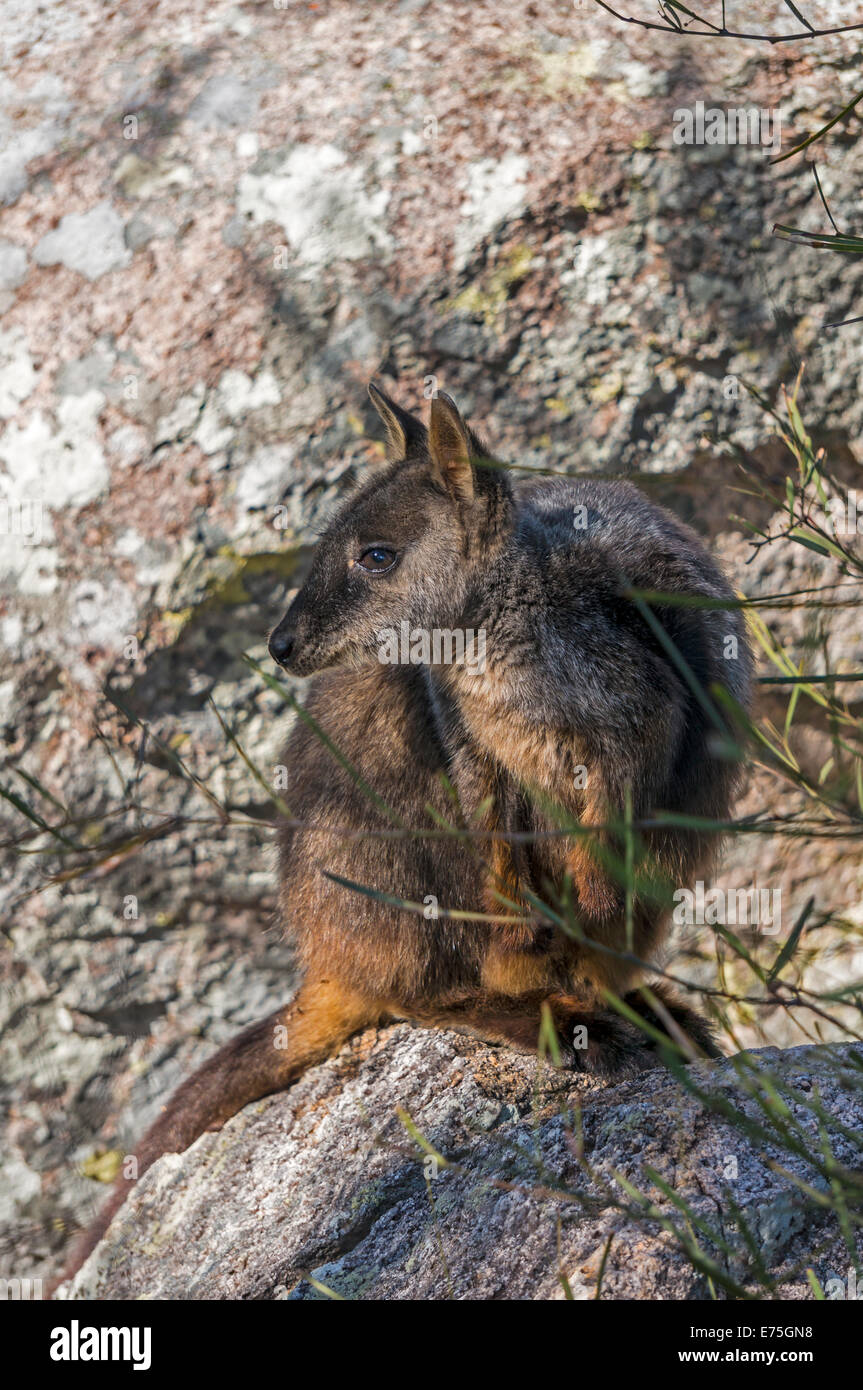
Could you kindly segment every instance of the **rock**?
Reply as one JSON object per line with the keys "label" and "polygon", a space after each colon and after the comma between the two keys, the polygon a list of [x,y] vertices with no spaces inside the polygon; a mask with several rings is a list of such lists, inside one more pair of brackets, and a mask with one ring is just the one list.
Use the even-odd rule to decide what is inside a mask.
{"label": "rock", "polygon": [[308,145],[294,147],[272,171],[245,174],[239,179],[237,207],[239,211],[259,223],[280,222],[288,242],[306,267],[320,267],[334,259],[355,260],[377,253],[386,254],[392,243],[384,228],[383,218],[390,196],[385,187],[367,195],[364,171],[350,162],[344,152],[333,145]]}
{"label": "rock", "polygon": [[189,119],[202,127],[220,129],[248,124],[254,120],[257,113],[258,101],[255,95],[241,82],[228,75],[208,80],[190,108]]}
{"label": "rock", "polygon": [[237,484],[235,497],[238,506],[248,510],[276,505],[287,482],[294,470],[295,456],[290,446],[276,446],[259,449],[244,467]]}
{"label": "rock", "polygon": [[520,155],[507,155],[500,161],[485,159],[476,162],[468,169],[465,196],[460,212],[463,220],[456,233],[455,252],[457,264],[461,266],[465,264],[472,249],[497,226],[518,213],[524,205],[525,183],[528,172],[528,160]]}
{"label": "rock", "polygon": [[0,332],[0,419],[8,419],[14,416],[20,405],[34,390],[37,380],[33,359],[24,336],[20,331],[12,330],[8,332]]}
{"label": "rock", "polygon": [[81,506],[100,496],[108,481],[108,469],[101,446],[99,433],[95,426],[105,398],[98,390],[88,390],[83,395],[59,397],[56,411],[57,425],[56,431],[42,412],[34,412],[23,430],[11,423],[0,438],[0,461],[8,477],[12,496],[38,499],[48,507]]}
{"label": "rock", "polygon": [[93,281],[109,271],[126,266],[132,256],[124,241],[124,223],[109,201],[104,201],[84,214],[68,214],[62,218],[58,227],[40,240],[34,251],[34,258],[39,265],[45,266],[60,263]]}
{"label": "rock", "polygon": [[4,239],[0,239],[0,289],[11,290],[18,288],[26,280],[27,270],[27,254],[24,248]]}
{"label": "rock", "polygon": [[[62,117],[68,115],[68,105],[62,93],[62,84],[44,74],[26,91],[17,88],[6,78],[0,87],[0,204],[14,204],[28,185],[28,164],[51,151],[60,140],[63,129]],[[34,111],[43,118],[35,124],[31,123]]]}
{"label": "rock", "polygon": [[[693,1233],[677,1202],[686,1204],[699,1224],[696,1243],[706,1264],[734,1281],[754,1291],[758,1259],[775,1285],[774,1298],[811,1297],[805,1267],[823,1279],[850,1263],[841,1235],[803,1194],[804,1183],[821,1192],[827,1185],[809,1162],[772,1143],[756,1142],[687,1091],[665,1068],[646,1071],[633,1080],[609,1086],[452,1033],[397,1026],[358,1038],[287,1092],[249,1107],[182,1155],[166,1155],[145,1175],[86,1264],[58,1296],[75,1299],[517,1299],[595,1298],[601,1268],[603,1299],[694,1299],[711,1297],[705,1271],[693,1268],[669,1226]],[[862,1047],[833,1045],[759,1051],[688,1068],[689,1078],[718,1106],[759,1125],[765,1115],[751,1095],[760,1071],[769,1071],[811,1153],[820,1149],[814,1100],[821,1102],[837,1163],[859,1167],[859,1146],[852,1136],[863,1127]],[[640,1210],[636,1189],[656,1205],[648,1220]],[[743,1212],[752,1255],[734,1207]]]}

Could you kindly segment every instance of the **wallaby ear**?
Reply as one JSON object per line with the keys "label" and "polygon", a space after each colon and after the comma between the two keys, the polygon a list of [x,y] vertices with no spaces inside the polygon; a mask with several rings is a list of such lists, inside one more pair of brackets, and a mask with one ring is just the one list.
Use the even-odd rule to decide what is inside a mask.
{"label": "wallaby ear", "polygon": [[412,444],[425,446],[427,439],[427,432],[422,422],[403,409],[381,391],[375,384],[370,382],[368,386],[368,392],[373,405],[384,423],[387,435],[386,453],[389,460],[393,462],[403,460]]}
{"label": "wallaby ear", "polygon": [[474,476],[472,458],[474,451],[470,432],[452,398],[445,393],[440,392],[432,398],[429,434],[429,447],[434,475],[456,501],[469,502],[474,499]]}

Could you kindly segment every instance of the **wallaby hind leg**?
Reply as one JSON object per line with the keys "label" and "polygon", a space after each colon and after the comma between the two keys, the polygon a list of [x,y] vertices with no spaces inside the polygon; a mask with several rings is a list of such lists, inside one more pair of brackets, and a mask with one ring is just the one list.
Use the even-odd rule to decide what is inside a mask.
{"label": "wallaby hind leg", "polygon": [[487,1041],[508,1044],[523,1052],[535,1053],[539,1044],[542,1018],[541,1005],[545,994],[533,993],[517,997],[484,992],[432,1009],[417,1008],[405,1011],[403,1017],[416,1026],[450,1029]]}
{"label": "wallaby hind leg", "polygon": [[[633,1038],[619,1039],[606,1013],[597,1011],[587,1000],[560,993],[532,989],[519,995],[509,995],[486,991],[436,1010],[412,1012],[410,1020],[422,1025],[449,1028],[490,1041],[501,1042],[527,1053],[536,1053],[543,1038],[543,1006],[547,1005],[557,1042],[561,1065],[605,1076],[619,1075],[624,1057],[632,1048],[636,1029],[632,1028]],[[583,1051],[577,1050],[581,1039],[580,1028],[586,1040]]]}
{"label": "wallaby hind leg", "polygon": [[181,1085],[141,1141],[135,1153],[135,1178],[118,1177],[109,1199],[93,1223],[77,1240],[62,1278],[70,1279],[98,1243],[135,1181],[164,1153],[185,1151],[205,1130],[217,1129],[247,1104],[286,1087],[307,1069],[335,1052],[352,1034],[376,1022],[383,1010],[335,981],[305,981],[294,1000],[232,1039]]}
{"label": "wallaby hind leg", "polygon": [[[660,1065],[655,1043],[640,1027],[608,1007],[598,1007],[587,1000],[560,992],[551,994],[546,990],[511,996],[483,993],[434,1011],[419,1011],[410,1015],[412,1021],[429,1026],[448,1027],[491,1041],[502,1042],[525,1052],[536,1052],[542,1037],[543,1005],[547,1005],[558,1043],[561,1065],[610,1081],[625,1079]],[[709,1056],[719,1056],[706,1023],[692,1010],[663,989],[662,1005],[689,1039]],[[660,1014],[650,1011],[640,993],[627,996],[627,1003],[664,1033],[670,1032]]]}

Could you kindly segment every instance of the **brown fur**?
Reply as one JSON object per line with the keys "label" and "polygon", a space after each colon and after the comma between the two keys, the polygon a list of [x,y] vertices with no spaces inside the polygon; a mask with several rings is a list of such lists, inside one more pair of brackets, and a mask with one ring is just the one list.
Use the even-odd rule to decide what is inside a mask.
{"label": "brown fur", "polygon": [[[339,749],[340,759],[326,749],[308,721],[297,721],[287,751],[294,819],[281,833],[279,915],[298,946],[304,981],[293,1003],[235,1039],[181,1087],[138,1150],[140,1174],[164,1151],[178,1150],[258,1097],[282,1089],[362,1028],[393,1018],[457,1028],[533,1051],[547,1005],[565,1062],[610,1077],[650,1064],[650,1041],[604,1002],[606,990],[622,997],[654,1027],[691,1040],[693,1051],[717,1055],[706,1023],[662,986],[655,1015],[636,990],[667,931],[667,911],[647,896],[636,897],[627,949],[624,893],[608,862],[622,847],[616,830],[628,803],[636,820],[662,810],[712,818],[727,816],[738,773],[712,749],[718,731],[626,595],[626,586],[728,598],[731,591],[695,535],[627,484],[568,480],[511,485],[446,396],[433,401],[430,431],[372,387],[372,396],[386,427],[392,463],[347,505],[322,539],[308,581],[271,637],[272,655],[295,675],[314,675],[304,709]],[[702,686],[723,685],[744,705],[748,699],[750,658],[738,613],[667,606],[653,610]],[[379,661],[380,631],[403,622],[419,628],[481,628],[487,635],[486,670],[472,674],[463,664],[387,665]],[[685,885],[710,865],[716,838],[691,830],[656,829],[642,836],[643,855],[674,884]],[[72,1257],[75,1268],[92,1248],[128,1190],[121,1179],[110,1204]],[[582,827],[607,826],[592,836],[559,834],[561,812]],[[560,930],[553,913],[570,902],[576,930]],[[722,659],[729,633],[740,643],[736,664]],[[573,1028],[587,1028],[588,1047],[573,1048]],[[584,509],[587,527],[573,531],[573,509]],[[432,899],[441,913],[407,910]],[[458,833],[434,836],[446,822]]]}

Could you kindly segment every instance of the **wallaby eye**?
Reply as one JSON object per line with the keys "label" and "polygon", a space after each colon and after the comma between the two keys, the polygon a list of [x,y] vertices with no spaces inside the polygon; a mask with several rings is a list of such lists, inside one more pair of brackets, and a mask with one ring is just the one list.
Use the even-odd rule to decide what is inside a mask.
{"label": "wallaby eye", "polygon": [[383,573],[392,568],[397,558],[396,552],[386,547],[376,546],[367,550],[360,556],[358,564],[368,572],[378,574]]}

